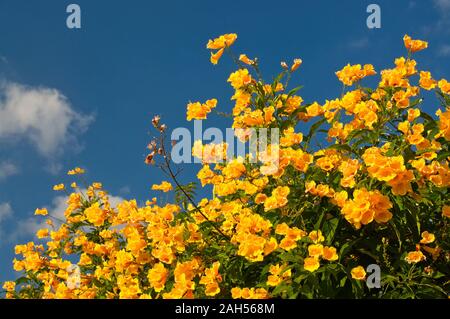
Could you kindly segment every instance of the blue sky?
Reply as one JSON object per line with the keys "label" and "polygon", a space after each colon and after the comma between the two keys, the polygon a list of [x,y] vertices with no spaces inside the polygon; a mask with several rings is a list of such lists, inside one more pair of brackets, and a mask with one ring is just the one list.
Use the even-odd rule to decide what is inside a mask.
{"label": "blue sky", "polygon": [[[224,57],[216,67],[209,63],[209,52],[204,48],[207,40],[224,33],[236,32],[239,38],[234,46],[235,52],[258,57],[267,80],[279,70],[279,63],[298,57],[303,58],[303,64],[291,83],[305,85],[300,94],[307,102],[336,98],[342,87],[333,73],[348,63],[373,63],[376,70],[391,66],[394,58],[404,55],[402,38],[405,33],[429,41],[429,49],[417,54],[420,68],[430,70],[437,79],[450,75],[450,0],[360,1],[213,1],[126,1],[48,0],[42,1],[0,0],[0,281],[13,277],[12,263],[14,244],[27,242],[40,221],[33,217],[34,208],[45,206],[52,210],[63,209],[63,199],[51,189],[53,184],[70,181],[64,173],[75,165],[88,169],[87,180],[100,181],[115,198],[135,198],[141,201],[153,196],[149,186],[164,179],[158,170],[144,165],[145,147],[150,139],[151,117],[159,113],[170,128],[183,126],[192,129],[192,124],[185,121],[186,102],[216,97],[219,101],[218,110],[228,112],[232,107],[229,97],[232,92],[225,81],[234,66]],[[66,27],[66,6],[76,2],[81,8],[82,29],[72,31]],[[371,2],[381,6],[381,29],[368,29],[366,25],[366,8]],[[229,127],[230,122],[215,116],[203,126]],[[198,166],[186,165],[183,180],[192,180]]]}

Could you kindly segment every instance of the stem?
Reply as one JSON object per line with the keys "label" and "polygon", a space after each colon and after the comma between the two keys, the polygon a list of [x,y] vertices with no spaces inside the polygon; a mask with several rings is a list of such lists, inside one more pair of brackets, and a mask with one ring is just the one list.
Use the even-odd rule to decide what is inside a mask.
{"label": "stem", "polygon": [[189,201],[194,207],[202,216],[208,222],[225,238],[230,241],[230,238],[222,232],[218,226],[216,225],[210,220],[208,218],[201,210],[187,193],[178,181],[176,177],[171,168],[169,159],[168,158],[165,147],[164,142],[163,135],[161,138],[161,147],[163,151],[163,154],[164,160],[166,164],[167,170],[172,179]]}

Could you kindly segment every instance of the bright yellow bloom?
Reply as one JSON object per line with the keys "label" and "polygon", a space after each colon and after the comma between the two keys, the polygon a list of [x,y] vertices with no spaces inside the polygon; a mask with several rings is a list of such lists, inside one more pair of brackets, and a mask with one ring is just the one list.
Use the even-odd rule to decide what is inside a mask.
{"label": "bright yellow bloom", "polygon": [[224,50],[223,48],[219,50],[215,53],[211,53],[210,62],[215,65],[216,65],[223,54]]}
{"label": "bright yellow bloom", "polygon": [[365,269],[361,266],[356,266],[358,267],[354,267],[351,271],[351,275],[353,279],[360,280],[364,280],[366,275]]}
{"label": "bright yellow bloom", "polygon": [[317,258],[312,257],[308,257],[304,259],[304,269],[308,271],[313,272],[319,268],[320,266],[320,264]]}
{"label": "bright yellow bloom", "polygon": [[439,118],[438,124],[439,130],[439,134],[435,137],[443,136],[446,140],[450,141],[450,108],[448,108],[444,113],[440,110],[437,111],[436,114]]}
{"label": "bright yellow bloom", "polygon": [[256,62],[255,61],[248,58],[245,54],[241,54],[239,57],[239,60],[244,63],[248,65],[252,65]]}
{"label": "bright yellow bloom", "polygon": [[207,44],[207,49],[220,49],[231,46],[235,41],[237,39],[237,35],[233,33],[232,34],[228,34],[222,35],[217,38],[213,40],[209,40]]}
{"label": "bright yellow bloom", "polygon": [[231,289],[232,298],[235,299],[267,299],[269,296],[268,291],[263,288],[243,288],[235,287]]}
{"label": "bright yellow bloom", "polygon": [[269,286],[273,286],[274,287],[278,285],[283,281],[291,277],[291,271],[290,269],[282,271],[284,267],[279,264],[275,265],[271,265],[269,269],[270,276],[269,274],[266,284]]}
{"label": "bright yellow bloom", "polygon": [[55,185],[53,188],[54,191],[60,191],[65,189],[65,185],[63,184],[57,184],[59,185]]}
{"label": "bright yellow bloom", "polygon": [[442,211],[442,215],[448,218],[450,218],[450,206],[448,205],[444,205]]}
{"label": "bright yellow bloom", "polygon": [[419,83],[421,87],[427,90],[429,90],[433,89],[437,86],[437,82],[433,79],[430,72],[422,71],[420,73],[420,78]]}
{"label": "bright yellow bloom", "polygon": [[450,81],[449,83],[446,79],[442,79],[438,82],[438,86],[443,93],[448,94],[450,95]]}
{"label": "bright yellow bloom", "polygon": [[41,229],[36,232],[36,234],[37,238],[41,239],[49,236],[49,230],[47,229]]}
{"label": "bright yellow bloom", "polygon": [[347,200],[347,201],[342,208],[342,212],[347,220],[351,223],[358,229],[363,225],[366,225],[370,223],[374,220],[379,223],[385,223],[392,218],[392,213],[389,211],[393,206],[388,197],[381,194],[378,190],[372,191],[367,191],[365,188],[354,190],[353,196],[353,200]]}
{"label": "bright yellow bloom", "polygon": [[428,47],[428,43],[424,41],[420,40],[413,40],[410,36],[406,35],[405,35],[403,39],[404,40],[404,44],[407,50],[413,53],[419,51],[426,49]]}
{"label": "bright yellow bloom", "polygon": [[237,90],[242,88],[247,85],[251,83],[252,79],[252,78],[247,69],[240,69],[230,75],[227,81],[231,83],[232,87]]}
{"label": "bright yellow bloom", "polygon": [[169,272],[164,266],[164,264],[160,263],[156,263],[152,269],[150,269],[147,276],[149,281],[152,288],[155,289],[155,292],[159,292],[163,290],[165,286],[166,281],[169,274]]}
{"label": "bright yellow bloom", "polygon": [[39,209],[39,208],[35,210],[35,215],[39,215],[44,216],[48,215],[48,212],[46,208]]}
{"label": "bright yellow bloom", "polygon": [[77,167],[72,170],[69,170],[67,174],[70,175],[75,175],[84,174],[85,172],[85,170],[81,168]]}
{"label": "bright yellow bloom", "polygon": [[102,183],[96,182],[92,184],[92,187],[97,190],[103,189],[102,188]]}
{"label": "bright yellow bloom", "polygon": [[309,232],[309,238],[315,243],[319,243],[324,241],[325,239],[323,235],[322,234],[321,230],[316,231],[316,230]]}
{"label": "bright yellow bloom", "polygon": [[4,289],[9,292],[11,292],[15,290],[16,284],[15,282],[11,281],[5,281],[3,285],[3,289]]}
{"label": "bright yellow bloom", "polygon": [[317,258],[323,255],[324,251],[323,245],[319,244],[308,245],[308,252],[310,257],[314,257]]}
{"label": "bright yellow bloom", "polygon": [[354,65],[347,64],[342,70],[336,72],[336,75],[341,82],[348,86],[352,86],[355,82],[359,81],[365,77],[376,74],[373,65],[369,64],[362,66],[360,64]]}
{"label": "bright yellow bloom", "polygon": [[336,250],[337,249],[333,247],[329,247],[325,246],[323,249],[323,258],[326,260],[330,261],[334,261],[338,259],[338,255]]}
{"label": "bright yellow bloom", "polygon": [[290,71],[293,72],[298,69],[298,67],[302,64],[302,60],[297,58],[298,59],[294,59],[294,62],[292,66],[291,67]]}
{"label": "bright yellow bloom", "polygon": [[99,202],[96,202],[89,207],[85,209],[84,213],[86,217],[87,220],[95,226],[97,227],[102,226],[105,221],[107,218],[107,214],[100,206]]}
{"label": "bright yellow bloom", "polygon": [[207,119],[206,118],[207,114],[211,112],[213,108],[215,108],[217,104],[217,100],[215,99],[212,99],[208,100],[204,103],[197,102],[193,103],[189,103],[187,106],[187,120],[190,121],[194,119],[199,120]]}
{"label": "bright yellow bloom", "polygon": [[423,231],[421,235],[422,239],[420,241],[421,244],[429,244],[435,241],[435,236],[434,234],[427,232],[429,231]]}
{"label": "bright yellow bloom", "polygon": [[405,258],[405,259],[409,264],[413,263],[417,263],[426,259],[425,255],[419,250],[417,251],[409,252]]}
{"label": "bright yellow bloom", "polygon": [[281,187],[283,186],[279,186],[272,191],[272,195],[266,199],[264,203],[264,207],[265,211],[267,211],[285,206],[288,202],[287,198],[288,194],[289,196],[290,190],[288,186]]}
{"label": "bright yellow bloom", "polygon": [[168,192],[172,190],[173,189],[172,184],[166,181],[164,181],[160,184],[156,184],[152,185],[152,190],[157,190],[165,192]]}

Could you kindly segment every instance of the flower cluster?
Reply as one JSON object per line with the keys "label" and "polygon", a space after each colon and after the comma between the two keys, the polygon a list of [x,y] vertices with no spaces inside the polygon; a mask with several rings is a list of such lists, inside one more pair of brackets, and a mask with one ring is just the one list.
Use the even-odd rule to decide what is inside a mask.
{"label": "flower cluster", "polygon": [[[237,38],[237,34],[226,34],[208,42],[212,63],[217,64],[224,53],[230,53],[237,65],[227,80],[233,89],[230,123],[240,141],[248,142],[255,129],[279,129],[280,140],[269,139],[265,148],[258,145],[256,159],[249,155],[229,158],[226,151],[233,145],[195,142],[191,154],[202,160],[197,175],[203,194],[210,191],[212,196],[196,199],[197,183],[182,184],[172,162],[166,136],[167,128],[156,115],[151,123],[160,136],[149,143],[145,163],[157,166],[170,180],[152,186],[150,191],[168,193],[141,203],[135,199],[113,203],[101,183],[93,183],[80,190],[75,181],[70,181],[72,193],[62,184],[55,185],[54,190],[68,192],[64,220],[55,219],[46,208],[38,208],[34,214],[47,220],[35,235],[40,241],[15,246],[14,269],[22,274],[20,279],[3,283],[6,298],[313,298],[351,297],[358,298],[428,297],[448,298],[450,270],[450,199],[448,193],[450,182],[450,83],[444,79],[435,79],[429,70],[420,70],[412,54],[426,48],[427,42],[403,37],[408,56],[395,59],[393,68],[381,70],[378,86],[372,89],[362,86],[365,77],[376,75],[373,65],[348,65],[335,74],[345,87],[341,96],[308,103],[298,93],[301,87],[289,88],[293,75],[303,61],[295,58],[292,65],[282,62],[280,72],[270,83],[263,80],[258,59],[242,54],[236,59],[231,49]],[[187,104],[187,120],[205,120],[219,104],[216,99]],[[367,279],[366,266],[376,264],[382,269],[381,289],[367,289],[361,282]],[[434,117],[421,107],[422,96],[434,92],[441,106]],[[73,178],[83,174],[85,169],[75,168],[67,173]]]}

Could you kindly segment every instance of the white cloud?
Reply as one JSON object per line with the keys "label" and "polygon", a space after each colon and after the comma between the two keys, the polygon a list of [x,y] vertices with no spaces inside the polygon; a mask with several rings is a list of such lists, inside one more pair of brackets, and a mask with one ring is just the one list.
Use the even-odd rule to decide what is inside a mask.
{"label": "white cloud", "polygon": [[4,180],[10,176],[17,174],[19,171],[18,167],[14,164],[10,162],[6,161],[2,162],[0,162],[0,181]]}
{"label": "white cloud", "polygon": [[364,38],[361,38],[354,40],[349,43],[350,48],[359,49],[365,48],[369,46],[370,43],[368,38],[366,37],[362,37]]}
{"label": "white cloud", "polygon": [[446,44],[447,45],[442,45],[438,50],[438,54],[439,56],[443,56],[445,57],[450,56],[450,45]]}
{"label": "white cloud", "polygon": [[63,168],[63,165],[60,163],[55,162],[51,162],[43,168],[52,175],[59,175],[61,172]]}
{"label": "white cloud", "polygon": [[6,82],[0,84],[0,141],[6,141],[12,138],[26,139],[33,144],[42,155],[49,157],[61,152],[64,147],[76,145],[76,135],[85,131],[93,119],[93,116],[86,116],[76,112],[71,106],[67,98],[55,89],[40,87],[36,88],[24,86],[16,83]]}
{"label": "white cloud", "polygon": [[441,13],[445,14],[449,14],[450,6],[450,0],[434,0],[435,5],[438,9],[442,11]]}
{"label": "white cloud", "polygon": [[119,194],[124,195],[130,194],[131,193],[131,189],[130,187],[126,185],[126,186],[121,187],[119,190]]}
{"label": "white cloud", "polygon": [[417,4],[416,1],[410,1],[408,4],[408,8],[410,9],[415,8]]}
{"label": "white cloud", "polygon": [[10,204],[6,202],[7,203],[0,203],[0,243],[1,245],[4,235],[4,230],[2,226],[2,222],[12,216],[13,212],[12,208]]}
{"label": "white cloud", "polygon": [[0,203],[0,223],[4,220],[12,216],[13,211],[11,205],[8,203]]}

